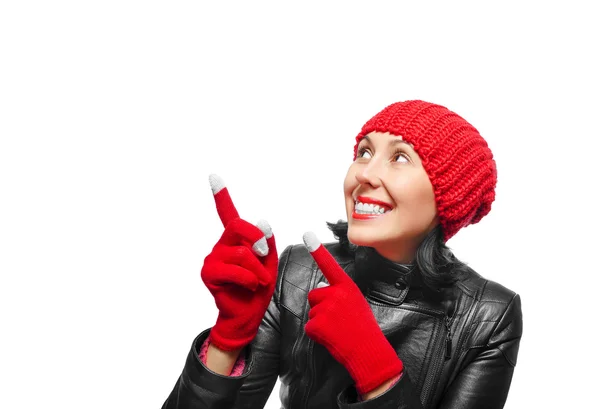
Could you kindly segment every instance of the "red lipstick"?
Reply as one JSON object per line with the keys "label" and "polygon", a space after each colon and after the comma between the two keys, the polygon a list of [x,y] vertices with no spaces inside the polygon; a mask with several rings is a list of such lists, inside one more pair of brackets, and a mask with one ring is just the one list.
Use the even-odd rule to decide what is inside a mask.
{"label": "red lipstick", "polygon": [[372,219],[383,216],[383,214],[378,215],[374,214],[360,214],[355,212],[357,211],[353,211],[352,216],[354,219],[365,220]]}

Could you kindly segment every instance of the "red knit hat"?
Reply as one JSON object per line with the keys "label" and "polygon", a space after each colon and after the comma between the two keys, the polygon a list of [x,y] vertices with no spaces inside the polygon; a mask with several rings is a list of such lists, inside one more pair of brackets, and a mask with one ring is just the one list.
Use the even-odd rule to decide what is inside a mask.
{"label": "red knit hat", "polygon": [[418,100],[394,103],[385,108],[366,123],[356,138],[354,149],[354,159],[356,159],[358,143],[366,135],[375,131],[397,135],[411,143],[419,156],[433,186],[439,219],[444,233],[444,242],[450,239],[462,227],[479,222],[491,209],[491,205],[495,198],[495,188],[497,180],[497,169],[492,153],[487,143],[474,127],[457,114],[440,105]]}

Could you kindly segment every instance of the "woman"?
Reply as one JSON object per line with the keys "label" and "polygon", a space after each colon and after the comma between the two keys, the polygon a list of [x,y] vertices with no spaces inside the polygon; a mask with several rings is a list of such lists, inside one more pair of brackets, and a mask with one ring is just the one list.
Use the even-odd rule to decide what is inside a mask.
{"label": "woman", "polygon": [[496,167],[490,148],[474,127],[447,108],[423,101],[408,101],[391,104],[366,123],[356,138],[354,162],[350,166],[343,186],[348,223],[329,224],[339,242],[322,245],[311,232],[304,235],[304,245],[287,246],[278,260],[274,237],[266,221],[254,226],[239,217],[225,187],[219,178],[211,177],[211,185],[225,232],[203,265],[201,277],[215,298],[219,313],[216,324],[196,337],[181,375],[163,408],[262,408],[279,376],[281,380],[280,396],[283,408],[503,408],[516,364],[522,329],[520,295],[482,276],[455,258],[445,243],[463,227],[479,222],[490,210],[495,197]]}

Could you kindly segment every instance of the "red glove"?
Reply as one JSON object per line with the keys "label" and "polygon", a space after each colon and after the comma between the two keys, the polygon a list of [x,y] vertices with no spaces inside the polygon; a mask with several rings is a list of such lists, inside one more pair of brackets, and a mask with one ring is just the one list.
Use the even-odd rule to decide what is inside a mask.
{"label": "red glove", "polygon": [[401,373],[403,369],[403,364],[381,330],[366,299],[356,284],[344,271],[312,232],[306,232],[303,237],[305,245],[328,281],[330,285],[311,290],[307,296],[310,305],[309,320],[305,326],[306,334],[316,342],[326,347],[333,357],[345,367],[355,382],[358,392],[363,395]]}
{"label": "red glove", "polygon": [[201,278],[213,296],[219,312],[217,320],[210,333],[210,342],[220,349],[226,351],[241,349],[253,340],[268,306],[275,288],[277,273],[278,257],[274,238],[270,227],[266,221],[260,221],[257,227],[241,219],[221,178],[212,174],[209,179],[214,196],[218,213],[226,229],[210,254],[205,258],[201,273]]}

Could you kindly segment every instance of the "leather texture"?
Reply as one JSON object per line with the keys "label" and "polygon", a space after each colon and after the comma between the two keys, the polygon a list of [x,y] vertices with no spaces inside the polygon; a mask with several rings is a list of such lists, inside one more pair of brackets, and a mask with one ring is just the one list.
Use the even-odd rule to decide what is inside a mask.
{"label": "leather texture", "polygon": [[309,339],[304,330],[310,308],[307,299],[308,292],[326,280],[304,245],[288,246],[280,256],[276,289],[254,340],[246,349],[246,366],[242,375],[235,377],[222,376],[211,371],[202,364],[198,357],[200,347],[210,332],[209,328],[199,334],[193,342],[182,372],[162,409],[205,408],[263,408],[278,378],[281,380],[280,393],[281,407],[287,409],[320,408],[368,409],[381,408],[442,409],[502,408],[507,397],[517,359],[522,330],[521,300],[518,294],[493,281],[484,278],[472,269],[461,275],[453,286],[438,292],[429,290],[422,282],[417,270],[385,259],[369,247],[358,247],[354,255],[348,253],[336,242],[324,244],[344,270],[357,284],[365,296],[384,334],[403,362],[405,371],[399,381],[381,395],[359,402],[353,382],[346,369],[333,358],[324,347]]}

